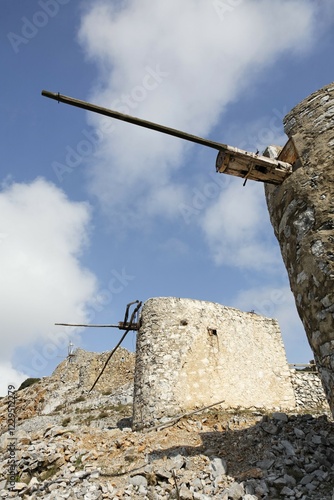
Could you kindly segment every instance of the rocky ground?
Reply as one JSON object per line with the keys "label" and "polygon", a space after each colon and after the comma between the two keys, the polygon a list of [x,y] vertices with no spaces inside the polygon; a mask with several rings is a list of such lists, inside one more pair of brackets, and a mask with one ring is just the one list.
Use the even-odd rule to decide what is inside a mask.
{"label": "rocky ground", "polygon": [[104,385],[88,394],[92,378],[89,367],[94,367],[94,377],[101,367],[101,361],[85,354],[85,369],[75,374],[76,367],[63,364],[52,375],[27,388],[17,392],[16,408],[17,420],[15,434],[16,448],[17,481],[13,491],[7,490],[9,435],[7,431],[7,398],[0,400],[0,498],[47,499],[148,499],[152,500],[175,499],[227,499],[238,500],[275,499],[334,500],[334,424],[328,412],[287,414],[280,412],[271,413],[226,411],[218,407],[174,419],[158,428],[135,432],[131,430],[133,358],[120,349],[112,390]]}

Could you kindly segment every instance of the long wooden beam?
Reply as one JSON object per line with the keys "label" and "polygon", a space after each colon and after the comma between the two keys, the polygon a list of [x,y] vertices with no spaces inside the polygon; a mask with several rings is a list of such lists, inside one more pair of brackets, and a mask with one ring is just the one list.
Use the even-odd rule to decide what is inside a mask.
{"label": "long wooden beam", "polygon": [[292,173],[292,165],[286,162],[252,153],[224,144],[206,139],[172,128],[115,111],[64,95],[43,90],[42,95],[57,101],[130,123],[176,137],[195,143],[218,150],[219,151],[216,162],[216,172],[223,173],[244,178],[246,183],[247,179],[274,184],[280,184]]}

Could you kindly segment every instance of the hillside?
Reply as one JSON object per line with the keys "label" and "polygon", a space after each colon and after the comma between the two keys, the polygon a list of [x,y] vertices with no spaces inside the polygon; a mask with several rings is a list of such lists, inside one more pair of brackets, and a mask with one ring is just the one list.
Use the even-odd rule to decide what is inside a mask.
{"label": "hillside", "polygon": [[16,403],[16,463],[18,476],[14,491],[5,490],[9,468],[7,447],[10,442],[7,411],[8,397],[0,400],[0,498],[49,499],[139,499],[160,500],[172,498],[206,500],[213,498],[239,500],[273,499],[278,498],[332,500],[334,492],[334,424],[328,412],[303,409],[302,413],[287,414],[280,412],[265,414],[259,411],[223,411],[219,406],[165,422],[158,428],[137,432],[131,430],[134,354],[120,348],[94,390],[88,392],[109,353],[96,354],[78,350],[72,364],[64,360],[50,377],[45,377],[33,385],[17,392]]}

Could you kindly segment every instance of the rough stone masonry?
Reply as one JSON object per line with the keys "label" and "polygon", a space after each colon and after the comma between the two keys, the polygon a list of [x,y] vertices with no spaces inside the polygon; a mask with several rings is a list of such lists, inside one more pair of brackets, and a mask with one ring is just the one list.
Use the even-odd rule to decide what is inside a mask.
{"label": "rough stone masonry", "polygon": [[316,362],[331,410],[334,416],[334,264],[334,103],[334,83],[322,88],[298,104],[284,119],[285,132],[292,141],[299,158],[291,175],[278,187],[266,186],[265,191],[272,224],[277,238],[280,244],[282,256],[289,275],[290,285],[294,295],[298,312],[304,325],[309,342],[313,350]]}
{"label": "rough stone masonry", "polygon": [[156,423],[161,418],[174,416],[198,408],[204,407],[224,400],[222,407],[228,408],[279,409],[286,410],[295,408],[295,397],[280,331],[277,321],[253,313],[249,313],[215,303],[197,300],[171,297],[151,298],[144,304],[141,315],[141,324],[137,338],[133,417],[133,428],[138,428]]}

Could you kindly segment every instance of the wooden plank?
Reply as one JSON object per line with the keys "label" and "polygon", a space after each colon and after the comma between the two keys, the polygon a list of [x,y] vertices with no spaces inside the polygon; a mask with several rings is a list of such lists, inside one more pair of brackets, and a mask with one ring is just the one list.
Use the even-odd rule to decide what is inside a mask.
{"label": "wooden plank", "polygon": [[292,166],[298,159],[298,154],[294,143],[293,138],[290,138],[286,144],[285,144],[280,153],[278,157],[278,160],[290,163]]}
{"label": "wooden plank", "polygon": [[227,146],[219,152],[216,161],[216,172],[223,173],[256,181],[274,184],[281,184],[292,172],[292,166],[290,163],[276,159],[261,156],[231,146]]}

